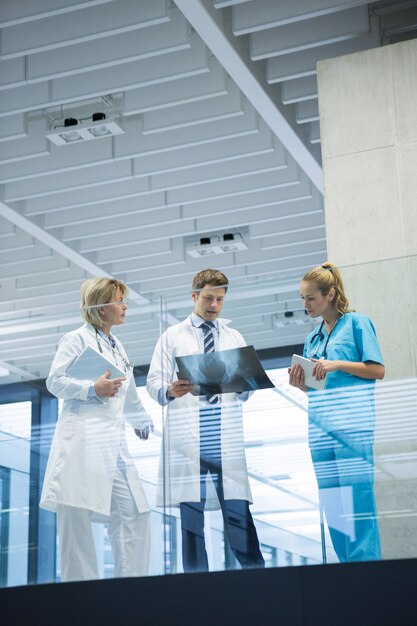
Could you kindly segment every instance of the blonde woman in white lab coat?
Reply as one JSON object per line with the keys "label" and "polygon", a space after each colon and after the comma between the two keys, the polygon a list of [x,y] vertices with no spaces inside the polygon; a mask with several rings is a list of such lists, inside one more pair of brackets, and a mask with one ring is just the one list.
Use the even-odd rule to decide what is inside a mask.
{"label": "blonde woman in white lab coat", "polygon": [[[94,579],[99,576],[91,521],[109,522],[108,531],[115,563],[114,572],[115,577],[147,575],[148,571],[150,547],[150,527],[148,502],[134,463],[128,452],[125,434],[126,423],[130,424],[139,438],[147,439],[153,424],[137,395],[132,366],[122,345],[111,333],[112,326],[124,323],[127,306],[124,299],[127,293],[127,286],[115,279],[96,278],[85,281],[81,287],[81,314],[86,323],[81,327],[64,335],[60,341],[46,384],[51,393],[64,401],[58,420],[47,465],[40,506],[57,514],[62,581]],[[67,370],[87,345],[96,349],[126,373],[124,377],[109,379],[109,369],[96,380],[79,380],[67,375]]]}

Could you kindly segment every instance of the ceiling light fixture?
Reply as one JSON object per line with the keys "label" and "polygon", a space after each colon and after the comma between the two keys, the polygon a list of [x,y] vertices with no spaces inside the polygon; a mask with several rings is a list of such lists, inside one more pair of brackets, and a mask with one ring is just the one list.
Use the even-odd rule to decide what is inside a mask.
{"label": "ceiling light fixture", "polygon": [[187,254],[193,258],[198,258],[226,253],[235,252],[248,249],[248,247],[244,241],[240,233],[229,233],[231,232],[219,235],[218,234],[202,237],[196,241],[195,240],[186,242],[185,246]]}
{"label": "ceiling light fixture", "polygon": [[85,125],[82,120],[78,120],[74,118],[66,118],[63,125],[55,128],[52,132],[47,133],[46,136],[51,142],[58,146],[72,144],[87,141],[104,137],[119,135],[125,132],[122,126],[113,119],[107,119],[105,113],[95,113],[89,118],[91,122]]}
{"label": "ceiling light fixture", "polygon": [[290,326],[299,326],[313,322],[304,309],[294,310],[295,311],[290,310],[282,311],[284,312],[275,313],[274,320],[274,325],[279,328],[282,328]]}

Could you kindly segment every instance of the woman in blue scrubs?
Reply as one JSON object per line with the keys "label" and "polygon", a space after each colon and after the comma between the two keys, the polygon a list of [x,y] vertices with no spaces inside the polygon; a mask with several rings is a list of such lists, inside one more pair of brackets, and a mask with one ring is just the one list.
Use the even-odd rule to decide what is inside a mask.
{"label": "woman in blue scrubs", "polygon": [[317,380],[326,379],[324,391],[305,387],[303,368],[298,364],[289,369],[290,384],[305,391],[309,398],[309,444],[319,488],[320,499],[326,518],[335,552],[341,562],[381,559],[381,552],[374,489],[373,438],[375,420],[374,399],[375,380],[384,378],[385,370],[374,327],[368,316],[351,311],[344,290],[341,274],[337,267],[329,262],[307,272],[301,281],[300,292],[307,313],[313,318],[322,317],[321,325],[309,334],[304,345],[304,357],[314,360],[313,374]]}

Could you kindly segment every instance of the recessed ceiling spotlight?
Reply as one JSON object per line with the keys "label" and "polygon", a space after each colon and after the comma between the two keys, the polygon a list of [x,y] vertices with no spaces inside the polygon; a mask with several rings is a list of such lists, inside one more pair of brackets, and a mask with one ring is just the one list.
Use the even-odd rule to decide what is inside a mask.
{"label": "recessed ceiling spotlight", "polygon": [[66,145],[111,136],[123,134],[125,131],[121,125],[112,119],[107,119],[105,113],[94,113],[91,117],[91,122],[85,124],[80,120],[73,118],[65,118],[64,125],[59,128],[55,128],[52,132],[48,132],[46,136],[51,142],[58,146]]}
{"label": "recessed ceiling spotlight", "polygon": [[289,326],[300,326],[313,323],[311,319],[305,315],[305,310],[299,309],[294,310],[287,310],[274,314],[274,325],[279,328],[283,328]]}
{"label": "recessed ceiling spotlight", "polygon": [[202,237],[197,240],[191,240],[186,242],[185,247],[188,255],[194,258],[198,258],[207,256],[240,251],[248,249],[248,248],[240,233],[226,233],[220,235],[219,234]]}

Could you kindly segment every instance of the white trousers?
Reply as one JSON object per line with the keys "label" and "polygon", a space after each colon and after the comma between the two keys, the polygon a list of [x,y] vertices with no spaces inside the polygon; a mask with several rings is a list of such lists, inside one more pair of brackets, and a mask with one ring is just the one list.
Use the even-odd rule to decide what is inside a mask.
{"label": "white trousers", "polygon": [[[108,533],[114,559],[114,577],[143,576],[148,574],[150,551],[150,513],[139,513],[130,489],[125,472],[117,468],[112,492],[110,518]],[[98,565],[91,523],[92,511],[64,505],[58,505],[57,510],[58,533],[60,550],[61,568],[61,578],[62,582],[86,580],[98,578]]]}

